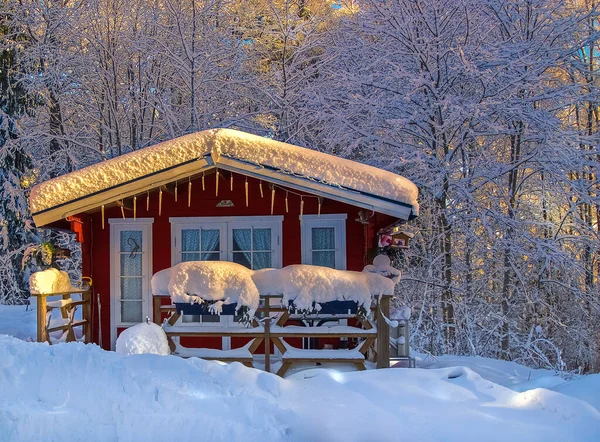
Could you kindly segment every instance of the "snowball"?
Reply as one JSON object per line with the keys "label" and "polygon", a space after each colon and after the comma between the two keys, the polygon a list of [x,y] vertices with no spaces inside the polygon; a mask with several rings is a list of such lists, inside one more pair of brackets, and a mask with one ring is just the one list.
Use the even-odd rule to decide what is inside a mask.
{"label": "snowball", "polygon": [[76,288],[72,286],[68,273],[54,268],[51,268],[46,270],[33,273],[30,277],[29,281],[31,293],[38,294],[48,294],[72,291],[77,290]]}
{"label": "snowball", "polygon": [[373,260],[373,265],[378,268],[386,268],[391,266],[391,262],[389,257],[386,255],[377,255]]}
{"label": "snowball", "polygon": [[377,255],[373,261],[373,265],[368,265],[364,267],[363,272],[373,273],[378,274],[391,279],[394,283],[398,283],[401,278],[401,272],[397,269],[391,266],[391,262],[388,256],[384,255]]}
{"label": "snowball", "polygon": [[163,329],[155,323],[141,323],[126,329],[118,336],[116,343],[116,352],[124,355],[141,354],[146,354],[169,355],[170,351],[166,335]]}
{"label": "snowball", "polygon": [[400,306],[390,312],[390,319],[397,320],[409,320],[411,316],[411,308],[407,306]]}

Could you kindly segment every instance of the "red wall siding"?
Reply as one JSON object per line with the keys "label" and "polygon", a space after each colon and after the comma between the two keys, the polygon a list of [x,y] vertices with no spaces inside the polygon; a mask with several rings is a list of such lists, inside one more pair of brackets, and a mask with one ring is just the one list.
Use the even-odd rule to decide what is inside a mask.
{"label": "red wall siding", "polygon": [[[230,173],[220,172],[219,195],[215,196],[215,174],[207,175],[205,179],[205,191],[202,190],[202,182],[200,178],[192,181],[192,199],[191,208],[187,207],[187,183],[180,183],[178,190],[178,201],[174,202],[174,195],[163,191],[162,214],[158,216],[158,192],[150,192],[150,209],[146,212],[146,194],[137,196],[137,217],[154,217],[153,232],[153,246],[152,273],[171,266],[171,246],[169,217],[212,216],[247,216],[270,215],[271,191],[267,182],[262,183],[264,198],[260,196],[259,181],[248,177],[249,191],[249,207],[245,207],[244,175],[234,174],[233,192],[230,188]],[[110,257],[109,218],[121,218],[121,211],[119,207],[106,208],[105,217],[105,226],[103,230],[100,210],[89,216],[84,215],[84,246],[83,261],[84,275],[89,275],[93,278],[95,291],[100,297],[102,309],[102,347],[110,348]],[[347,269],[360,271],[366,263],[366,250],[374,247],[377,230],[390,224],[395,220],[391,217],[374,213],[373,222],[368,228],[354,220],[358,217],[359,208],[331,200],[325,199],[322,204],[321,214],[347,213],[348,217],[346,227]],[[278,188],[275,195],[274,215],[284,215],[282,238],[282,250],[283,266],[301,263],[301,245],[299,215],[300,209],[300,196],[288,193],[289,214],[285,212],[285,191]],[[316,214],[318,210],[317,198],[308,196],[304,198],[304,214]],[[235,207],[216,207],[217,203],[225,198],[233,201]],[[133,218],[133,212],[125,210],[126,218]]]}

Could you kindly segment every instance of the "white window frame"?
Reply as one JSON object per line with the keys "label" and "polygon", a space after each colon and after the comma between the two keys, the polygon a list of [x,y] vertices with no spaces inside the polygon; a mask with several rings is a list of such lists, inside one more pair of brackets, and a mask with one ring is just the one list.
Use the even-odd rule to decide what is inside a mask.
{"label": "white window frame", "polygon": [[178,243],[182,230],[189,229],[220,229],[221,233],[220,242],[220,260],[232,262],[233,258],[233,252],[230,246],[230,240],[232,229],[237,228],[271,228],[272,234],[272,257],[271,264],[273,268],[280,268],[282,264],[282,228],[283,216],[279,215],[272,216],[209,217],[173,217],[169,218],[171,225],[171,265],[175,265],[181,262],[181,244]]}
{"label": "white window frame", "polygon": [[152,263],[152,227],[154,220],[153,218],[122,219],[118,218],[112,218],[107,220],[110,226],[110,297],[111,301],[110,312],[111,336],[111,347],[114,351],[117,335],[117,328],[126,328],[137,324],[138,323],[125,322],[121,321],[120,308],[120,234],[123,231],[138,230],[142,232],[142,272],[144,273],[142,281],[142,321],[146,316],[151,317],[152,295],[150,282],[153,274]]}
{"label": "white window frame", "polygon": [[324,214],[320,215],[304,215],[300,218],[301,222],[301,232],[302,264],[312,264],[312,228],[335,228],[335,243],[336,244],[335,255],[336,269],[341,270],[346,270],[346,226],[347,214]]}

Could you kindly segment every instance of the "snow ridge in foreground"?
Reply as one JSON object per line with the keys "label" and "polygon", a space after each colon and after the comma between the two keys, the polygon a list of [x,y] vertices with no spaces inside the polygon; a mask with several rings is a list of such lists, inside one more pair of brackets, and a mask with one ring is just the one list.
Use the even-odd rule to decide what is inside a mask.
{"label": "snow ridge in foreground", "polygon": [[0,336],[0,441],[143,440],[169,439],[175,435],[180,440],[243,441],[387,441],[408,440],[431,441],[521,441],[593,441],[600,432],[600,413],[585,402],[548,390],[537,389],[519,393],[485,380],[468,368],[458,367],[433,370],[413,369],[395,369],[348,373],[320,369],[301,372],[287,379],[234,364],[226,365],[192,358],[187,360],[172,356],[142,355],[124,356],[89,345],[74,343],[51,346],[24,342],[8,336]]}

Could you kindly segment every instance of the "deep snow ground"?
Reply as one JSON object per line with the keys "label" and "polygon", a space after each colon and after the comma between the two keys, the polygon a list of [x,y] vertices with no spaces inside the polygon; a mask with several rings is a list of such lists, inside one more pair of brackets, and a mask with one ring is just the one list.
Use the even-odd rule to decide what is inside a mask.
{"label": "deep snow ground", "polygon": [[[88,345],[75,343],[49,346],[0,335],[0,441],[87,441],[104,440],[140,441],[165,439],[225,441],[395,441],[402,440],[425,441],[596,441],[600,432],[600,412],[583,401],[543,388],[519,393],[486,380],[468,368],[454,367],[435,369],[394,369],[347,373],[318,369],[299,373],[287,379],[235,364],[225,365],[193,358],[186,360],[171,356],[135,355],[126,357]],[[590,389],[600,385],[598,378],[590,377]]]}

